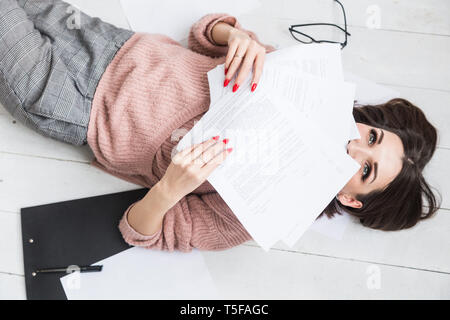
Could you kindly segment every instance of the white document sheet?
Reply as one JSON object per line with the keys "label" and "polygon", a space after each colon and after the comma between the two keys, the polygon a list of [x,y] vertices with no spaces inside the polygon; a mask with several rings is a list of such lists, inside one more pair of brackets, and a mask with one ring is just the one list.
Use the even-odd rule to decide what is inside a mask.
{"label": "white document sheet", "polygon": [[396,98],[400,96],[399,92],[389,88],[385,86],[380,85],[370,80],[361,77],[354,74],[350,72],[345,72],[345,80],[352,82],[357,84],[357,87],[355,99],[358,104],[378,104],[387,102],[391,99]]}
{"label": "white document sheet", "polygon": [[322,79],[326,79],[338,82],[344,80],[341,57],[341,50],[339,44],[313,44],[307,45],[301,44],[297,44],[274,51],[266,55],[265,64],[273,67],[282,68],[287,70],[310,74]]}
{"label": "white document sheet", "polygon": [[342,215],[336,213],[333,218],[329,218],[325,215],[315,221],[307,231],[311,230],[324,235],[327,237],[337,240],[341,240],[349,223],[352,221],[352,217],[350,214],[343,212]]}
{"label": "white document sheet", "polygon": [[[340,46],[333,44],[321,44],[301,45],[299,44],[276,50],[266,55],[262,77],[268,68],[273,68],[281,71],[285,71],[289,74],[295,73],[312,75],[320,79],[326,79],[330,81],[340,82],[344,81],[341,58]],[[211,105],[222,96],[228,93],[232,93],[232,86],[223,87],[224,73],[224,63],[213,69],[208,72],[208,77],[210,89],[210,95]],[[250,83],[253,74],[250,73],[241,88],[250,88]],[[238,73],[236,73],[231,83],[233,83]]]}
{"label": "white document sheet", "polygon": [[349,140],[360,139],[361,139],[361,137],[354,118],[352,114],[350,121],[349,132]]}
{"label": "white document sheet", "polygon": [[[257,90],[272,90],[290,100],[301,112],[306,111],[308,118],[322,124],[328,131],[335,141],[346,148],[348,140],[360,138],[352,113],[355,88],[354,84],[344,82],[342,68],[340,46],[335,44],[315,44],[311,45],[297,45],[277,50],[267,54],[261,79]],[[226,94],[234,94],[231,89],[232,86],[223,87],[224,71],[223,63],[208,72],[208,77],[211,103],[210,108],[214,107],[216,101]],[[249,90],[252,78],[251,72],[241,86],[240,90]],[[323,109],[332,103],[336,108],[327,108],[330,117],[323,117]],[[326,94],[317,93],[325,92]]]}
{"label": "white document sheet", "polygon": [[60,280],[68,300],[79,300],[84,299],[88,300],[147,299],[170,300],[179,299],[218,299],[219,295],[201,253],[196,248],[190,253],[159,251],[137,247],[133,247],[115,255],[95,263],[95,265],[104,265],[101,272],[82,273],[76,272],[63,277]]}
{"label": "white document sheet", "polygon": [[[354,135],[351,130],[354,125],[356,127],[352,114],[355,94],[355,85],[351,83],[321,79],[307,74],[282,72],[274,67],[267,67],[262,81],[261,89],[265,91],[272,90],[292,102],[299,113],[299,118],[303,113],[307,120],[320,125],[320,129],[327,138],[331,144],[341,145],[345,154],[348,140],[350,140],[349,135]],[[306,230],[308,226],[306,221],[299,221],[288,235],[283,240],[288,246],[292,247],[300,238]],[[331,201],[331,197],[321,210]]]}
{"label": "white document sheet", "polygon": [[[226,95],[197,122],[191,131],[184,136],[177,146],[178,152],[194,144],[199,143],[217,134],[230,139],[229,145],[235,149],[222,164],[210,175],[208,179],[256,242],[266,251],[288,233],[292,238],[292,226],[298,227],[300,223],[306,228],[310,226],[336,193],[340,190],[359,168],[358,164],[340,148],[331,142],[313,123],[301,115],[289,101],[280,96],[269,95],[263,90],[252,93],[242,90],[232,95]],[[325,187],[323,181],[327,181]]]}
{"label": "white document sheet", "polygon": [[[265,67],[264,71],[259,84],[258,90],[272,93],[286,98],[294,105],[297,112],[302,113],[311,121],[316,123],[320,123],[322,128],[326,130],[332,140],[346,150],[348,140],[356,139],[360,138],[352,113],[354,104],[355,86],[353,83],[321,79],[311,74],[290,72],[282,68],[278,68],[270,65]],[[210,82],[210,86],[218,87],[217,83],[223,78],[223,74],[219,75],[221,68],[215,68],[207,74]],[[248,90],[251,79],[249,76],[239,90]],[[224,91],[215,99],[219,99],[225,95],[233,95],[236,93],[229,93]],[[216,107],[214,102],[210,104],[210,109]]]}
{"label": "white document sheet", "polygon": [[275,67],[266,67],[259,89],[267,91],[273,91],[274,93],[284,97],[292,102],[298,112],[302,114],[310,121],[319,124],[322,130],[326,131],[333,143],[339,144],[346,150],[347,145],[349,138],[349,128],[353,119],[352,112],[355,93],[355,85],[351,83],[323,79],[307,74],[287,72]]}
{"label": "white document sheet", "polygon": [[125,14],[133,31],[162,34],[166,35],[177,41],[180,41],[188,37],[191,26],[203,16],[210,13],[227,13],[234,16],[237,16],[260,6],[260,0],[248,0],[244,1],[236,0],[219,1],[201,0],[191,0],[187,2],[183,2],[178,0],[166,0],[162,1],[148,0],[121,0],[121,4]]}

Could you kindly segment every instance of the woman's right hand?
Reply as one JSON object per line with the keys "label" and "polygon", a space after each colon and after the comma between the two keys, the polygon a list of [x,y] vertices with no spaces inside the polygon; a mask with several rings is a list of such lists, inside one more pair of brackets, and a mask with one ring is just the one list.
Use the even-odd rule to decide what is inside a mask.
{"label": "woman's right hand", "polygon": [[159,183],[168,196],[177,201],[181,200],[184,196],[190,193],[202,184],[212,172],[215,169],[225,160],[227,156],[232,150],[232,148],[226,148],[227,139],[220,141],[218,136],[185,149],[175,155],[165,173]]}

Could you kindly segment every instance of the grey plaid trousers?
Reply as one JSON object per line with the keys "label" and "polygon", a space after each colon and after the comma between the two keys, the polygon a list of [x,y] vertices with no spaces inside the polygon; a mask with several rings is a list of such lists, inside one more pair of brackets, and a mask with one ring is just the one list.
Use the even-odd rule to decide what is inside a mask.
{"label": "grey plaid trousers", "polygon": [[132,35],[132,31],[116,27],[97,18],[90,17],[69,4],[58,0],[0,0],[0,102],[13,117],[30,128],[46,136],[75,145],[87,144],[87,131],[92,101],[99,80],[118,50]]}

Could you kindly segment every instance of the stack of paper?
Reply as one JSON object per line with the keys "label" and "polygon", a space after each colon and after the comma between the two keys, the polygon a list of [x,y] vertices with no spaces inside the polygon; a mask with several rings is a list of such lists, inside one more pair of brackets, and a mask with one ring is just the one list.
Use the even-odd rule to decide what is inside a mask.
{"label": "stack of paper", "polygon": [[339,46],[332,44],[315,45],[297,45],[267,54],[262,77],[255,92],[249,91],[252,74],[248,77],[237,92],[232,93],[230,88],[221,86],[224,76],[224,65],[220,65],[208,73],[211,97],[210,109],[183,138],[177,146],[177,152],[216,135],[229,138],[233,151],[221,165],[207,179],[218,192],[256,242],[267,252],[278,240],[282,240],[291,248],[334,197],[359,169],[360,165],[346,153],[347,141],[360,137],[352,115],[355,92],[355,85],[344,81]]}

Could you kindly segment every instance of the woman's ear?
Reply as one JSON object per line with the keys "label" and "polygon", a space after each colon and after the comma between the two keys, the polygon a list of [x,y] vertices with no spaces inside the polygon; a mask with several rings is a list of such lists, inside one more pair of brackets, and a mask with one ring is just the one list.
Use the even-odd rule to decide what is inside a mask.
{"label": "woman's ear", "polygon": [[338,193],[337,198],[342,205],[359,209],[360,208],[363,206],[362,202],[359,202],[361,201],[355,199],[353,196],[346,194],[339,194]]}

